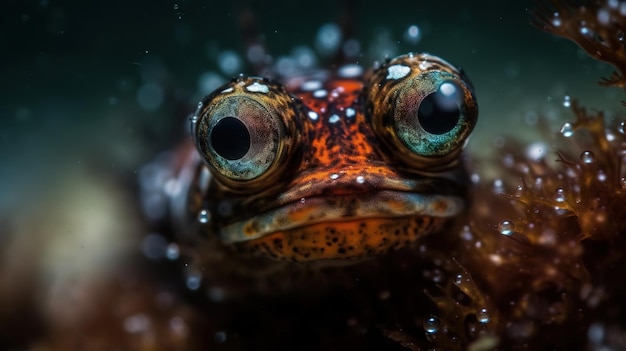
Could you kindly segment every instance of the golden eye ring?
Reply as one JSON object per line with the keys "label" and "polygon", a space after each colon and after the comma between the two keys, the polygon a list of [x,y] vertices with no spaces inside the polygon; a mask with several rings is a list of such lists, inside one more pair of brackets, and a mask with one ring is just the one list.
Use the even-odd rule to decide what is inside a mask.
{"label": "golden eye ring", "polygon": [[374,72],[369,84],[367,93],[368,111],[374,131],[386,146],[400,159],[410,166],[423,169],[434,170],[452,166],[458,161],[459,155],[477,121],[478,108],[471,84],[459,70],[440,58],[426,54],[415,55],[407,54],[389,61]]}
{"label": "golden eye ring", "polygon": [[194,118],[194,135],[199,152],[215,177],[224,185],[238,192],[251,192],[258,191],[260,186],[268,185],[278,179],[294,154],[300,137],[300,128],[297,115],[300,110],[294,100],[280,85],[261,78],[247,78],[241,77],[223,86],[204,99],[198,112]]}

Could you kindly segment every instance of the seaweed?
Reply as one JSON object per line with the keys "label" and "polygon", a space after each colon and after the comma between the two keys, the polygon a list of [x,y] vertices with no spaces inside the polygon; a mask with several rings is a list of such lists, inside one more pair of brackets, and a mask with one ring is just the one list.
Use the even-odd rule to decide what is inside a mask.
{"label": "seaweed", "polygon": [[611,64],[615,69],[611,76],[602,78],[600,84],[607,86],[615,86],[626,90],[626,49],[625,45],[626,17],[626,3],[617,0],[584,2],[578,5],[570,1],[551,0],[538,2],[532,22],[535,26],[555,35],[568,39],[574,42],[590,56],[597,60]]}

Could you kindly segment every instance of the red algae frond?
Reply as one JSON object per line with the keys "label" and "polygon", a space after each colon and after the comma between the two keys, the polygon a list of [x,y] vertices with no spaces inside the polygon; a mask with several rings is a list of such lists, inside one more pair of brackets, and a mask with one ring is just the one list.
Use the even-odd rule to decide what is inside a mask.
{"label": "red algae frond", "polygon": [[626,3],[615,0],[583,2],[585,5],[575,5],[571,2],[552,0],[543,2],[539,2],[538,7],[534,14],[534,25],[553,34],[569,39],[579,45],[587,54],[596,59],[613,65],[616,70],[610,77],[602,79],[600,84],[608,86],[616,86],[626,90],[626,49],[625,42],[626,20]]}

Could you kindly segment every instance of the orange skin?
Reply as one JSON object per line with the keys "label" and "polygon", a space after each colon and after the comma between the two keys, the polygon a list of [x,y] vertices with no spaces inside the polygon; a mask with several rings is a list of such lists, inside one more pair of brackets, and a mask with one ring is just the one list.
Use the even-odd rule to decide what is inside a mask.
{"label": "orange skin", "polygon": [[[301,262],[305,261],[354,260],[368,257],[411,245],[424,235],[438,231],[463,210],[465,197],[465,174],[457,159],[461,147],[454,150],[455,159],[447,163],[444,171],[407,163],[402,153],[384,144],[372,123],[371,114],[373,110],[392,106],[377,106],[367,87],[374,84],[382,90],[386,84],[397,84],[401,79],[386,79],[388,63],[373,75],[342,77],[334,75],[323,81],[299,77],[286,81],[284,85],[255,78],[239,78],[221,88],[205,99],[197,114],[199,122],[194,126],[200,153],[207,162],[198,164],[188,195],[188,211],[193,219],[202,210],[210,212],[211,221],[200,225],[199,231],[210,238],[218,237],[228,246],[270,258]],[[228,160],[215,161],[215,156],[206,156],[211,145],[208,136],[215,123],[206,122],[207,116],[233,114],[232,109],[222,113],[223,101],[243,101],[241,96],[253,96],[285,126],[277,157],[264,173],[249,180],[233,180],[221,173],[223,164],[230,164]],[[412,66],[411,76],[421,74],[417,59],[407,56],[395,60]],[[264,117],[263,113],[250,122],[255,125]],[[208,169],[213,176],[201,179]],[[458,74],[453,67],[450,72]]]}

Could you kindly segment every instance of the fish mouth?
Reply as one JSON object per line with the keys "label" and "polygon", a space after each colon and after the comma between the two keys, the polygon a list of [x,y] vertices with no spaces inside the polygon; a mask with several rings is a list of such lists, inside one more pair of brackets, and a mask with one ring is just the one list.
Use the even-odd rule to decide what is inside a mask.
{"label": "fish mouth", "polygon": [[429,178],[422,181],[399,181],[391,177],[377,182],[376,187],[363,188],[335,187],[336,192],[326,193],[322,191],[291,191],[281,198],[278,206],[253,217],[226,225],[220,229],[220,236],[225,243],[233,243],[251,241],[279,231],[288,231],[297,232],[298,229],[323,223],[344,222],[377,218],[401,218],[421,216],[450,218],[461,214],[465,207],[465,196],[458,191],[459,184],[449,179],[441,178]]}

